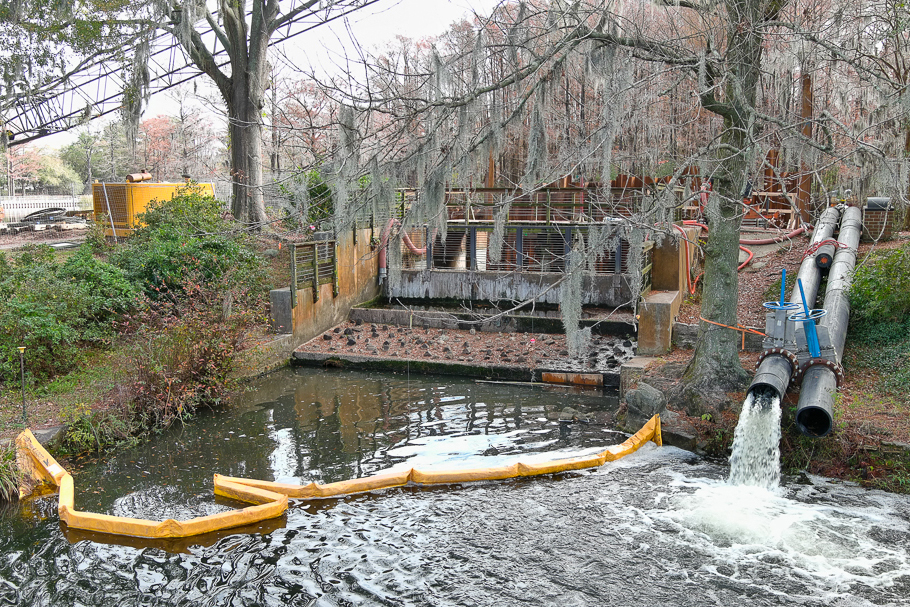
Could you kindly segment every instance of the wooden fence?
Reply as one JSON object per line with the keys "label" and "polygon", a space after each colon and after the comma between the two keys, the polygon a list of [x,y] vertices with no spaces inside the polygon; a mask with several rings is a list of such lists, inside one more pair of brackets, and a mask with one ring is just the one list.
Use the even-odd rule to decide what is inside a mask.
{"label": "wooden fence", "polygon": [[336,241],[330,240],[295,244],[291,244],[291,302],[292,308],[297,306],[297,290],[308,287],[312,289],[313,301],[318,301],[320,284],[333,284],[333,296],[338,296],[338,279],[336,249]]}

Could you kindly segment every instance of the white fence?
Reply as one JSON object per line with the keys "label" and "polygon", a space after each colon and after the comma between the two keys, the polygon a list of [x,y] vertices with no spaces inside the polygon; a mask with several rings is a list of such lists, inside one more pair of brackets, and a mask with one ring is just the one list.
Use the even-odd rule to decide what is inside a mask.
{"label": "white fence", "polygon": [[[27,215],[33,212],[52,207],[64,208],[68,211],[85,210],[92,210],[91,196],[11,196],[0,197],[0,208],[3,212],[0,216],[0,221],[9,223],[20,221]],[[1,217],[5,212],[5,218]]]}

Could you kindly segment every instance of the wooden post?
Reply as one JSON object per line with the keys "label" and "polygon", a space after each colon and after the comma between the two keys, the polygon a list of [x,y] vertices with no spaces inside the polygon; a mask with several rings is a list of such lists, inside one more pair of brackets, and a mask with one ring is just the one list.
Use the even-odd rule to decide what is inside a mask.
{"label": "wooden post", "polygon": [[338,252],[338,245],[337,241],[332,241],[331,245],[332,249],[332,267],[333,275],[332,273],[333,289],[333,297],[337,297],[339,293],[338,268],[337,256]]}
{"label": "wooden post", "polygon": [[[812,138],[812,117],[813,93],[811,76],[804,72],[801,77],[802,83],[801,109],[802,127],[802,134],[808,138]],[[808,210],[811,191],[811,175],[808,168],[803,164],[800,168],[800,174],[797,191],[797,210],[803,222],[811,221],[811,216]]]}
{"label": "wooden post", "polygon": [[523,266],[523,228],[519,226],[516,229],[516,239],[515,241],[516,245],[516,270],[521,271]]}
{"label": "wooden post", "polygon": [[318,264],[318,243],[314,242],[312,246],[313,255],[312,259],[313,279],[313,298],[314,304],[319,298],[319,287]]}
{"label": "wooden post", "polygon": [[477,258],[477,231],[475,226],[471,226],[469,229],[469,252],[470,259],[469,266],[470,270],[475,271],[478,269]]}
{"label": "wooden post", "polygon": [[291,282],[290,289],[292,309],[296,307],[297,303],[296,299],[297,283],[296,245],[292,242],[290,246],[291,276]]}

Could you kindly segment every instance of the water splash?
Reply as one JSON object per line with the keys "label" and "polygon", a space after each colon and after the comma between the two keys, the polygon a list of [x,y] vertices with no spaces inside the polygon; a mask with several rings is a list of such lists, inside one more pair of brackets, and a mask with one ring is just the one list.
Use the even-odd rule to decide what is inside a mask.
{"label": "water splash", "polygon": [[770,391],[750,391],[743,406],[735,432],[730,462],[731,468],[728,484],[754,486],[772,490],[779,486],[780,476],[780,452],[779,445],[781,436],[780,423],[781,413],[777,393]]}

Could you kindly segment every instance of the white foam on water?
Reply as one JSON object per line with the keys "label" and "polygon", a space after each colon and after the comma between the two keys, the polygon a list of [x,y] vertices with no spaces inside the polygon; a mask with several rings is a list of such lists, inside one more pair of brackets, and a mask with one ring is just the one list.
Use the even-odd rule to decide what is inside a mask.
{"label": "white foam on water", "polygon": [[[651,513],[653,517],[670,525],[680,541],[708,557],[712,573],[747,583],[753,571],[775,572],[775,577],[795,579],[833,597],[842,596],[857,584],[873,587],[887,587],[903,576],[910,576],[910,557],[908,546],[885,539],[891,531],[905,537],[906,525],[886,508],[865,506],[861,508],[820,503],[809,503],[786,498],[778,491],[750,485],[734,485],[721,481],[680,478],[671,485],[697,489],[692,493],[678,493],[667,499],[668,509]],[[720,573],[717,563],[726,564],[731,571]]]}

